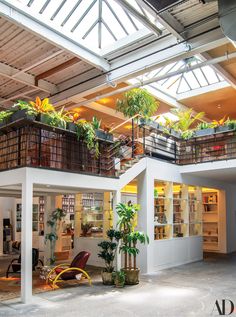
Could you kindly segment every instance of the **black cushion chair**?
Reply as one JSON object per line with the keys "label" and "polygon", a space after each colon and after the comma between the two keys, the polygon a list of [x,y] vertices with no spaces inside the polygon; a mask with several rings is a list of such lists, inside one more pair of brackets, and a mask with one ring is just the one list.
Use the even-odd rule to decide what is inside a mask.
{"label": "black cushion chair", "polygon": [[[10,277],[9,276],[9,273],[13,274],[16,273],[20,273],[21,271],[21,255],[17,258],[13,259],[9,265],[7,270],[6,273],[6,278]],[[36,267],[39,263],[42,265],[43,265],[43,263],[39,258],[39,250],[35,248],[33,248],[32,251],[32,268],[34,272]]]}

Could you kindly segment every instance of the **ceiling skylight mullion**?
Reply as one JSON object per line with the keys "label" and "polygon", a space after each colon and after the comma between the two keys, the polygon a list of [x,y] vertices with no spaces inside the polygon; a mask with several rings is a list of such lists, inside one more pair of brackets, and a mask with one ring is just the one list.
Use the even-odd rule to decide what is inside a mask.
{"label": "ceiling skylight mullion", "polygon": [[109,9],[110,9],[111,12],[118,22],[119,24],[126,34],[127,35],[129,35],[128,31],[126,29],[115,12],[110,5],[107,0],[104,0],[104,1]]}
{"label": "ceiling skylight mullion", "polygon": [[53,21],[54,19],[60,11],[64,5],[67,1],[68,0],[63,0],[57,9],[51,17],[50,20]]}
{"label": "ceiling skylight mullion", "polygon": [[64,26],[69,19],[72,15],[74,12],[78,7],[82,1],[83,0],[79,0],[74,6],[66,17],[61,24],[61,26]]}
{"label": "ceiling skylight mullion", "polygon": [[98,46],[101,50],[102,42],[102,0],[98,0]]}
{"label": "ceiling skylight mullion", "polygon": [[98,23],[99,22],[98,19],[97,19],[86,32],[83,36],[82,39],[85,39],[94,28]]}
{"label": "ceiling skylight mullion", "polygon": [[205,74],[202,69],[203,68],[199,68],[205,79],[208,85],[210,85],[210,83],[207,78]]}
{"label": "ceiling skylight mullion", "polygon": [[143,8],[140,4],[136,2],[136,3],[140,9],[143,15],[148,19],[149,19],[148,16]]}
{"label": "ceiling skylight mullion", "polygon": [[39,12],[41,15],[43,13],[51,1],[52,0],[47,0],[42,7]]}
{"label": "ceiling skylight mullion", "polygon": [[71,30],[72,34],[74,32],[81,22],[86,16],[95,4],[97,1],[98,0],[94,0],[84,12],[80,18],[76,23]]}
{"label": "ceiling skylight mullion", "polygon": [[115,41],[117,41],[117,38],[116,37],[107,24],[103,19],[102,22],[110,34],[111,34]]}
{"label": "ceiling skylight mullion", "polygon": [[137,32],[138,30],[138,28],[132,18],[127,11],[123,9],[128,18],[136,30]]}
{"label": "ceiling skylight mullion", "polygon": [[203,87],[196,75],[192,70],[192,73],[198,83],[200,87]]}
{"label": "ceiling skylight mullion", "polygon": [[[180,62],[175,62],[177,63],[174,63],[171,67],[166,73],[167,75],[170,71],[171,72],[172,69],[176,67],[175,66]],[[170,78],[166,78],[162,83],[161,85],[163,86],[167,81],[169,81]],[[176,70],[179,70],[185,66],[183,65],[182,65]],[[171,85],[170,86],[171,88]]]}
{"label": "ceiling skylight mullion", "polygon": [[27,5],[29,8],[31,6],[34,1],[35,0],[30,0]]}

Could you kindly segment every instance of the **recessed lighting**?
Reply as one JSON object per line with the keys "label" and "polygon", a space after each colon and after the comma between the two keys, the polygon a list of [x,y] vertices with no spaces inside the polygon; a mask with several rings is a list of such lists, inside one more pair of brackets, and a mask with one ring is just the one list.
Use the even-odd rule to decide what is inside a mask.
{"label": "recessed lighting", "polygon": [[220,103],[219,105],[218,103],[217,108],[220,109],[221,107]]}

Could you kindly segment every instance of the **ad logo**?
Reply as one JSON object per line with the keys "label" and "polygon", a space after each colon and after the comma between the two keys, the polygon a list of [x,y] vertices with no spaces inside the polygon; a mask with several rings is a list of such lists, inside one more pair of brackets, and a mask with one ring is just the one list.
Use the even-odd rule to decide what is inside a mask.
{"label": "ad logo", "polygon": [[234,307],[234,303],[231,300],[227,299],[224,299],[220,300],[216,300],[216,301],[213,308],[212,313],[217,313],[221,316],[227,316],[233,314],[235,311]]}

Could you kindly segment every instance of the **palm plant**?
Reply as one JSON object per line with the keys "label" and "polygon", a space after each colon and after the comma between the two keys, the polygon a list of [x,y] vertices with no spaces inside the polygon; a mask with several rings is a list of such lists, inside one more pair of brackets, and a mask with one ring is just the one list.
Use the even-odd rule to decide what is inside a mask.
{"label": "palm plant", "polygon": [[171,111],[176,117],[177,115],[178,120],[174,123],[173,127],[175,130],[183,132],[188,131],[195,122],[202,119],[205,114],[204,112],[200,112],[196,114],[193,113],[193,109],[186,110],[172,109]]}
{"label": "palm plant", "polygon": [[53,265],[55,262],[55,254],[54,256],[56,241],[58,239],[58,235],[57,232],[60,225],[61,220],[65,217],[66,213],[62,210],[63,209],[57,208],[51,214],[48,221],[47,222],[48,227],[50,228],[50,232],[45,235],[45,244],[46,244],[48,240],[50,243],[50,256],[49,261],[50,265]]}

